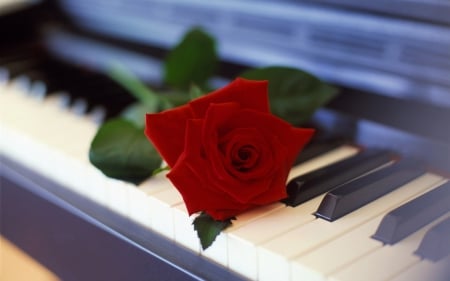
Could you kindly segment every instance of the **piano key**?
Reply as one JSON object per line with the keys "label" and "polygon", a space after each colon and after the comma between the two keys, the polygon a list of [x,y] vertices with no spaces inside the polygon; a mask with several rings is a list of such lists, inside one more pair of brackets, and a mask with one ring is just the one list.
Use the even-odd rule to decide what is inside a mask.
{"label": "piano key", "polygon": [[22,75],[24,72],[39,68],[42,64],[42,60],[38,58],[29,58],[31,59],[26,59],[14,61],[11,61],[7,63],[1,64],[2,68],[7,69],[8,73],[10,79],[14,78],[19,75]]}
{"label": "piano key", "polygon": [[348,144],[348,140],[342,138],[338,139],[316,140],[314,139],[308,144],[306,146],[299,155],[297,159],[296,158],[296,163],[302,163],[333,150],[346,144]]}
{"label": "piano key", "polygon": [[370,149],[346,160],[303,175],[293,179],[287,185],[288,198],[282,201],[291,206],[296,206],[322,193],[326,192],[343,184],[392,163],[394,157],[392,153],[393,152],[374,149],[375,150]]}
{"label": "piano key", "polygon": [[450,218],[443,221],[429,230],[422,241],[415,253],[417,255],[424,259],[435,261],[441,260],[450,255]]}
{"label": "piano key", "polygon": [[[262,226],[257,229],[264,229],[264,231],[253,231],[250,227],[250,234],[257,242],[259,237],[273,237],[287,229],[294,227],[290,224],[297,225],[303,222],[301,219],[292,220],[291,216],[289,220],[288,215],[297,215],[302,213],[307,218],[315,219],[311,214],[320,201],[309,204],[307,209],[301,208],[297,210],[293,210],[293,208],[287,208],[280,204],[273,204],[276,208],[263,212],[256,209],[257,213],[249,212],[243,216],[239,216],[233,222],[232,226],[228,228],[221,234],[217,238],[213,245],[202,254],[217,261],[226,266],[231,262],[235,265],[239,263],[238,261],[245,260],[245,262],[237,267],[244,269],[238,272],[245,275],[250,271],[249,275],[256,275],[256,259],[252,260],[247,260],[243,259],[244,255],[244,250],[240,248],[241,254],[230,256],[228,250],[230,242],[227,240],[236,238],[238,242],[233,245],[239,244],[242,240],[238,237],[239,234],[235,237],[234,233],[240,229],[252,225],[254,221],[262,222]],[[304,162],[293,167],[290,172],[289,177],[294,177],[318,168],[332,164],[352,156],[360,150],[356,147],[348,145],[344,145],[340,147]],[[277,215],[275,220],[280,219],[277,228],[269,227],[263,221],[268,220],[273,221],[269,217],[281,210],[283,210],[281,214]],[[256,256],[256,246],[252,243],[244,243],[239,245],[246,248],[250,255]],[[281,224],[283,218],[285,224]],[[246,264],[245,268],[241,265]],[[245,230],[242,232],[248,234]]]}
{"label": "piano key", "polygon": [[316,157],[312,159],[297,165],[292,168],[288,176],[288,182],[297,176],[305,174],[310,172],[327,166],[338,162],[348,158],[355,155],[359,152],[359,148],[355,146],[348,145],[344,145],[340,147]]}
{"label": "piano key", "polygon": [[77,115],[81,116],[86,114],[88,110],[88,103],[85,99],[81,98],[76,98],[73,103],[71,110],[75,115]]}
{"label": "piano key", "polygon": [[[8,102],[12,107],[5,108],[5,114],[2,120],[9,121],[9,125],[14,125],[16,130],[20,129],[22,133],[19,132],[20,138],[27,143],[22,146],[17,146],[16,151],[23,155],[22,157],[25,163],[29,163],[33,168],[41,172],[45,175],[51,176],[60,181],[71,185],[75,185],[69,181],[78,175],[89,165],[86,153],[89,147],[90,141],[94,135],[97,129],[97,125],[83,118],[76,118],[69,112],[63,110],[56,105],[60,101],[56,95],[41,102],[32,99],[28,99],[22,95],[17,94],[18,89],[14,87],[8,87]],[[19,104],[24,110],[23,112],[14,110],[14,104]],[[80,177],[78,186],[86,186],[80,183],[88,179],[84,177]],[[71,126],[71,130],[64,131],[67,126]],[[37,157],[28,157],[28,155],[34,155]],[[42,159],[46,159],[45,163],[42,163]],[[67,149],[63,154],[61,150]],[[40,142],[32,141],[34,139]],[[22,114],[26,111],[26,115]],[[62,164],[66,164],[65,168]]]}
{"label": "piano key", "polygon": [[169,239],[174,240],[175,235],[174,232],[174,225],[172,208],[179,204],[183,202],[180,194],[172,185],[169,181],[166,181],[161,184],[167,187],[159,192],[148,197],[149,204],[150,208],[152,229],[162,234]]}
{"label": "piano key", "polygon": [[386,245],[369,254],[362,257],[351,264],[330,275],[329,278],[330,281],[355,281],[364,280],[369,281],[388,280],[393,278],[410,267],[420,262],[420,258],[412,253],[420,242],[427,230],[431,228],[432,224],[429,224],[400,241],[394,245]]}
{"label": "piano key", "polygon": [[186,207],[184,203],[180,203],[172,208],[173,213],[174,229],[174,237],[175,241],[193,251],[200,254],[201,246],[197,234],[194,230],[193,221],[195,218],[194,214],[191,218],[188,214]]}
{"label": "piano key", "polygon": [[[291,280],[302,280],[306,279],[312,281],[327,280],[327,276],[341,268],[356,261],[361,257],[383,246],[381,242],[371,238],[371,236],[383,218],[383,213],[346,233],[318,246],[314,250],[298,256],[291,262]],[[444,180],[442,177],[428,173],[415,180],[417,185],[419,182],[432,184],[431,189],[442,184]],[[396,190],[394,193],[400,194],[403,190]],[[406,184],[403,188],[409,188]],[[391,196],[390,194],[385,196]]]}
{"label": "piano key", "polygon": [[[358,226],[400,205],[421,193],[433,187],[436,183],[436,177],[431,179],[425,175],[410,182],[398,189],[390,193],[389,196],[384,196],[362,207],[357,211],[349,214],[334,222],[329,222],[324,220],[316,219],[308,223],[295,228],[280,235],[258,246],[258,268],[260,280],[289,280],[290,274],[290,261],[296,257],[311,251],[319,246],[332,240],[340,236]],[[439,181],[443,180],[438,176]]]}
{"label": "piano key", "polygon": [[270,240],[285,232],[314,220],[315,218],[312,214],[316,207],[320,202],[324,196],[319,196],[295,208],[287,206],[269,214],[242,227],[237,229],[233,229],[227,232],[228,246],[228,264],[235,271],[252,280],[258,279],[257,252],[258,245]]}
{"label": "piano key", "polygon": [[253,221],[266,216],[271,213],[281,208],[284,208],[284,204],[278,202],[266,205],[252,209],[237,216],[236,219],[232,220],[232,225],[220,233],[216,238],[215,242],[208,248],[201,253],[204,256],[210,258],[219,263],[225,266],[228,266],[228,233],[240,228],[248,224]]}
{"label": "piano key", "polygon": [[[348,146],[339,148],[340,154],[339,153],[335,153],[336,159],[342,159],[346,157],[349,157],[350,154],[355,154],[358,150],[358,148]],[[173,214],[174,210],[178,208],[179,209],[181,205],[179,204],[174,204],[176,205],[171,205],[168,209],[172,211],[172,215],[168,216],[169,220],[174,220],[175,215]],[[155,197],[151,196],[148,196],[148,202],[150,202],[156,200],[160,201],[160,205],[162,201],[163,203],[161,204],[165,204],[168,202],[164,203],[165,200],[160,200],[160,198],[164,198],[164,195],[159,194],[161,195]],[[253,218],[249,220],[250,222],[244,224],[237,228],[235,229],[239,229],[244,227],[252,222],[259,220],[262,221],[266,218],[267,214],[265,214],[260,217],[260,219],[253,219]],[[312,164],[310,165],[305,165],[301,170],[305,171],[310,170],[314,170],[314,166],[318,164]],[[154,215],[158,217],[160,213],[158,213],[152,212],[148,212],[148,215],[149,213],[152,220]],[[129,203],[128,210],[129,214],[131,214],[132,212],[136,212],[136,210],[132,211],[131,207]],[[229,237],[232,235],[226,235],[222,236],[222,234],[219,238],[220,241],[220,237]],[[287,209],[294,209],[296,208],[284,207],[282,208]],[[313,210],[309,212],[309,216],[315,218],[310,214],[314,211]],[[128,190],[129,194],[133,194],[133,192],[131,192],[129,188]],[[154,225],[155,224],[151,223],[152,229],[154,229]],[[153,206],[153,203],[149,203],[149,205]],[[321,155],[320,157],[316,157],[319,158],[323,158]],[[206,256],[207,256],[205,253],[201,253]],[[68,148],[73,150],[75,148]],[[164,221],[163,218],[160,222]],[[148,221],[145,218],[144,221]],[[172,225],[173,228],[176,225]],[[174,237],[176,237],[175,234],[174,232]],[[336,155],[340,155],[341,156],[336,156]],[[172,190],[174,190],[173,188],[172,186]],[[172,196],[168,196],[169,198]],[[173,199],[169,199],[169,201],[171,200]],[[146,215],[142,215],[143,217]],[[136,189],[135,187],[132,188]],[[298,208],[302,206],[297,207]],[[272,214],[272,212],[269,213]],[[132,218],[130,215],[130,218]],[[18,116],[20,115],[15,115]],[[79,148],[75,149],[76,150]],[[340,160],[335,160],[338,161]],[[144,201],[146,200],[141,200]]]}
{"label": "piano key", "polygon": [[300,280],[319,281],[323,281],[327,280],[327,276],[338,269],[377,249],[383,247],[382,243],[373,239],[370,239],[370,235],[382,219],[382,214],[358,227],[328,242],[309,252],[294,259],[291,263],[291,280],[296,281]]}
{"label": "piano key", "polygon": [[428,223],[434,219],[449,211],[450,211],[450,183],[447,183],[401,206],[387,214],[383,219],[373,237],[375,239],[388,244],[393,244],[397,242]]}
{"label": "piano key", "polygon": [[418,163],[405,160],[399,163],[375,172],[343,185],[327,193],[315,214],[317,217],[332,221],[337,219],[382,196],[414,179],[415,178],[425,173],[425,168]]}
{"label": "piano key", "polygon": [[389,281],[422,281],[426,280],[441,281],[446,281],[450,280],[450,256],[438,262],[432,262],[428,260],[423,260],[415,264],[399,274]]}
{"label": "piano key", "polygon": [[7,70],[3,68],[0,67],[0,95],[1,93],[2,87],[7,84],[7,83],[9,79],[9,74]]}
{"label": "piano key", "polygon": [[150,229],[152,228],[152,218],[153,214],[150,206],[152,198],[151,197],[152,195],[167,189],[170,188],[166,183],[165,173],[162,173],[146,180],[137,186],[138,187],[128,189],[130,201],[129,215],[127,215],[141,225]]}
{"label": "piano key", "polygon": [[[257,273],[257,245],[268,240],[297,226],[315,219],[312,214],[318,204],[319,204],[323,197],[322,195],[294,208],[290,207],[284,207],[277,210],[238,228],[231,228],[226,231],[226,235],[220,236],[220,238],[227,239],[228,251],[228,264],[234,270],[251,279],[256,279]],[[356,154],[360,150],[356,146],[344,145],[341,146],[293,167],[290,172],[289,179],[319,168],[330,165],[348,158]],[[274,223],[278,227],[273,227]]]}
{"label": "piano key", "polygon": [[[136,188],[136,186],[130,183],[110,178],[107,178],[107,196],[108,198],[107,203],[107,207],[124,217],[128,217],[130,212],[129,207],[131,203],[128,190]],[[96,187],[91,187],[94,188]]]}
{"label": "piano key", "polygon": [[33,98],[36,98],[40,100],[43,100],[47,92],[47,87],[45,83],[41,81],[37,80],[39,81],[33,81],[30,86],[30,90],[29,91],[31,96],[33,96]]}

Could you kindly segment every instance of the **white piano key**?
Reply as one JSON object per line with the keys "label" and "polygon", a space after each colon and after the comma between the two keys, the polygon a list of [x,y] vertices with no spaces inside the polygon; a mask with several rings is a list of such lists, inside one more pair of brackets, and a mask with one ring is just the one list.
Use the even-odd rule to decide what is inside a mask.
{"label": "white piano key", "polygon": [[152,218],[151,201],[150,197],[155,194],[169,188],[173,188],[167,184],[167,178],[165,178],[165,174],[161,173],[145,181],[136,187],[128,190],[131,204],[129,210],[129,218],[135,221],[148,229],[152,229]]}
{"label": "white piano key", "polygon": [[175,241],[193,251],[200,254],[201,245],[196,231],[194,231],[193,221],[196,215],[189,217],[186,207],[184,203],[181,203],[176,205],[172,208],[174,221],[174,237]]}
{"label": "white piano key", "polygon": [[[48,107],[48,104],[43,103],[40,111],[37,110],[33,112],[41,118],[35,122],[23,122],[22,127],[26,132],[36,140],[36,145],[41,145],[40,148],[35,148],[35,155],[39,158],[48,160],[45,166],[37,165],[43,169],[47,169],[46,174],[54,174],[58,180],[58,182],[83,194],[86,188],[92,188],[87,186],[88,179],[86,170],[92,168],[89,162],[87,153],[88,153],[90,142],[94,136],[97,129],[95,125],[82,118],[77,118],[62,110],[57,110]],[[70,127],[70,130],[65,129]]]}
{"label": "white piano key", "polygon": [[117,213],[127,218],[129,214],[129,208],[130,202],[128,189],[136,188],[137,187],[133,184],[118,180],[110,178],[107,179],[107,198],[108,196],[107,207],[113,210]]}
{"label": "white piano key", "polygon": [[[88,180],[86,182],[86,186],[84,189],[83,195],[87,198],[103,206],[107,206],[108,202],[108,194],[107,190],[108,186],[106,182],[107,182],[107,177],[102,173],[98,170],[92,167],[86,170],[86,176]],[[130,200],[132,203],[131,199]]]}
{"label": "white piano key", "polygon": [[257,273],[257,246],[295,227],[314,220],[315,218],[313,214],[323,197],[322,195],[300,205],[294,208],[286,206],[275,211],[238,229],[228,232],[228,259],[229,267],[246,277],[254,280],[258,278]]}
{"label": "white piano key", "polygon": [[365,254],[369,253],[377,248],[380,248],[384,245],[380,242],[370,238],[376,228],[383,217],[379,216],[360,227],[347,233],[309,253],[294,260],[291,265],[291,280],[303,280],[306,278],[312,281],[325,281],[329,273],[337,268],[357,259]]}
{"label": "white piano key", "polygon": [[[24,149],[14,152],[31,164],[41,166],[41,170],[49,173],[51,169],[42,163],[54,161],[52,173],[58,171],[56,178],[62,181],[79,178],[77,184],[72,183],[73,189],[98,202],[103,202],[115,211],[123,214],[147,227],[151,228],[195,251],[199,250],[199,243],[188,216],[180,195],[166,178],[161,181],[149,179],[154,184],[134,186],[115,183],[109,184],[103,181],[107,178],[89,164],[87,153],[91,139],[83,136],[95,134],[97,127],[87,128],[92,125],[79,125],[78,121],[85,122],[84,118],[75,117],[58,108],[57,99],[47,99],[43,101],[50,106],[36,106],[36,102],[23,95],[15,95],[22,90],[18,87],[3,87],[5,95],[0,95],[0,106],[2,113],[8,111],[7,117],[0,116],[0,128],[2,132],[6,129],[9,146],[1,142],[3,151],[15,145],[17,139]],[[257,259],[247,260],[247,256],[255,256],[259,246],[270,244],[270,240],[301,225],[314,225],[312,213],[304,205],[318,205],[319,197],[295,208],[274,205],[267,210],[245,213],[233,222],[233,226],[222,233],[210,249],[200,253],[210,258],[248,276],[252,278],[256,276]],[[346,158],[358,152],[358,147],[344,146],[340,148],[304,163],[302,167],[291,170],[290,178]],[[17,107],[5,109],[3,96],[11,97]],[[64,135],[49,135],[44,132],[51,132],[59,128],[64,131],[71,127],[70,132]],[[331,241],[338,234],[323,235],[319,232],[317,240]],[[43,130],[35,125],[44,122],[50,122],[57,115],[55,123],[51,123]],[[311,238],[299,236],[294,240],[295,244],[306,243]],[[121,186],[111,194],[110,185]],[[85,184],[80,188],[80,177],[84,177]],[[34,153],[40,156],[30,160],[26,160]],[[8,125],[7,124],[17,124],[22,131]],[[295,219],[289,219],[288,213],[295,213]],[[36,144],[33,137],[43,138]],[[283,275],[277,276],[275,280],[282,280]],[[32,123],[24,117],[34,118]],[[311,253],[306,245],[306,254]],[[296,256],[296,262],[303,256]],[[329,229],[321,226],[316,229]],[[70,174],[68,170],[77,170]],[[301,206],[306,209],[299,212]],[[342,226],[337,229],[348,229]],[[73,140],[67,143],[67,138]],[[18,112],[15,108],[22,108]],[[11,104],[9,99],[6,104]],[[28,151],[25,147],[31,147]]]}
{"label": "white piano key", "polygon": [[[292,280],[304,280],[305,276],[310,280],[326,280],[327,276],[333,272],[346,265],[352,263],[360,257],[384,245],[371,237],[375,232],[384,215],[384,213],[371,220],[334,239],[327,243],[322,244],[313,250],[297,257],[291,262],[291,276]],[[432,188],[441,185],[443,179],[437,175],[427,174],[424,178],[433,183]],[[385,196],[391,196],[389,194]]]}
{"label": "white piano key", "polygon": [[332,223],[324,220],[318,219],[294,229],[259,246],[258,249],[258,267],[260,280],[289,280],[290,276],[290,261],[296,257],[312,250],[320,245],[328,242],[336,237],[341,235],[398,205],[419,193],[430,188],[436,183],[433,179],[432,183],[427,176],[423,176],[407,184],[386,196],[383,197]]}
{"label": "white piano key", "polygon": [[403,271],[389,281],[422,281],[426,280],[439,281],[446,281],[450,280],[450,256],[437,262],[433,262],[428,260],[422,260],[410,267]]}
{"label": "white piano key", "polygon": [[413,254],[428,229],[444,218],[442,218],[422,228],[418,231],[414,233],[393,245],[386,245],[369,254],[362,257],[351,264],[329,276],[329,281],[357,281],[361,280],[372,281],[380,281],[388,280],[394,277],[420,261],[420,257]]}
{"label": "white piano key", "polygon": [[271,204],[252,209],[248,211],[237,216],[235,220],[232,220],[232,225],[224,230],[216,238],[216,239],[212,245],[201,253],[205,256],[212,259],[217,262],[225,266],[228,266],[228,233],[240,228],[257,219],[265,216],[281,208],[284,208],[284,204],[277,202]]}
{"label": "white piano key", "polygon": [[179,192],[173,187],[171,183],[167,180],[164,184],[169,187],[149,197],[150,211],[152,215],[151,221],[152,229],[162,234],[169,239],[174,239],[174,227],[172,207],[182,203],[182,198]]}
{"label": "white piano key", "polygon": [[295,177],[332,164],[341,161],[354,155],[358,153],[359,149],[358,147],[348,145],[344,145],[321,155],[305,162],[292,168],[290,172],[288,177],[288,181]]}
{"label": "white piano key", "polygon": [[[320,203],[324,195],[322,195],[307,202],[295,208],[285,207],[270,213],[240,228],[234,229],[230,229],[226,232],[228,241],[228,263],[229,267],[241,274],[251,279],[257,279],[257,245],[267,241],[270,239],[295,227],[316,219],[312,214]],[[289,179],[334,163],[341,161],[358,153],[359,149],[353,146],[344,145],[305,162],[294,167],[290,172]]]}

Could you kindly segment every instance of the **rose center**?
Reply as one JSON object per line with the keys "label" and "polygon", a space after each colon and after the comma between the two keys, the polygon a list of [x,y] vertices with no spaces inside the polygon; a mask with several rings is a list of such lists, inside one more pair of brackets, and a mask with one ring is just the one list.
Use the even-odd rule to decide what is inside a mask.
{"label": "rose center", "polygon": [[245,145],[234,150],[231,156],[232,162],[233,167],[237,170],[243,172],[247,171],[253,167],[254,167],[258,160],[258,153],[256,148],[252,146],[248,145]]}
{"label": "rose center", "polygon": [[238,152],[238,155],[241,160],[246,160],[250,158],[251,156],[251,152],[248,148],[244,147],[242,148],[240,148]]}

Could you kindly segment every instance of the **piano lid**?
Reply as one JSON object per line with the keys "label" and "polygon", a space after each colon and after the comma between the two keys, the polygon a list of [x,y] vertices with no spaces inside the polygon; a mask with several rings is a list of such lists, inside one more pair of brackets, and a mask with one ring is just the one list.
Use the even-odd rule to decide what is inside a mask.
{"label": "piano lid", "polygon": [[[63,12],[67,13],[77,27],[104,35],[167,49],[174,45],[189,27],[201,26],[217,38],[220,54],[223,60],[247,66],[280,65],[293,66],[307,70],[334,84],[390,96],[414,99],[441,106],[450,106],[450,28],[448,17],[439,16],[450,9],[450,4],[442,1],[388,1],[390,5],[384,5],[380,2],[341,0],[322,0],[320,5],[305,1],[247,1],[152,0],[108,1],[104,0],[57,0]],[[424,13],[418,13],[419,7],[424,9]],[[403,9],[396,9],[401,3]],[[430,13],[440,10],[435,15]]]}

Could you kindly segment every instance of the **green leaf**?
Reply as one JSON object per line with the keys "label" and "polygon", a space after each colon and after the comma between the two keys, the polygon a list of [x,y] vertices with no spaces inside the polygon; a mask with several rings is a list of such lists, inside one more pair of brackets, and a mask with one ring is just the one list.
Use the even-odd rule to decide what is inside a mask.
{"label": "green leaf", "polygon": [[122,118],[116,118],[106,122],[99,129],[91,144],[89,155],[90,162],[96,167],[102,171],[106,176],[138,184],[147,178],[152,175],[152,171],[160,167],[161,163],[161,158],[153,146],[147,139],[142,128],[129,121]]}
{"label": "green leaf", "polygon": [[314,76],[306,72],[294,68],[273,66],[269,67],[249,70],[240,75],[241,77],[253,80],[269,80],[269,93],[270,105],[272,113],[296,126],[300,125],[309,120],[316,110],[330,101],[337,93],[337,89],[326,84]]}
{"label": "green leaf", "polygon": [[194,219],[193,224],[201,243],[202,249],[204,250],[208,248],[215,240],[222,230],[223,230],[232,224],[231,219],[223,221],[219,221],[215,220],[209,215],[205,213],[201,213],[199,216]]}
{"label": "green leaf", "polygon": [[163,166],[165,167],[161,167],[157,169],[153,170],[152,175],[153,176],[154,176],[162,172],[170,170],[170,167],[168,166]]}
{"label": "green leaf", "polygon": [[[188,92],[186,91],[177,91],[171,90],[173,91],[166,92],[165,91],[164,96],[169,102],[171,104],[175,107],[183,105],[190,101],[190,97]],[[168,109],[170,108],[166,108],[164,109]]]}
{"label": "green leaf", "polygon": [[189,90],[190,101],[191,100],[192,100],[200,97],[204,95],[203,91],[197,86],[194,84],[192,84]]}
{"label": "green leaf", "polygon": [[215,42],[213,38],[199,28],[195,28],[188,32],[177,46],[171,51],[166,59],[164,77],[165,83],[176,88],[187,90],[193,82],[201,87],[206,86],[206,82],[213,74],[218,64]]}

